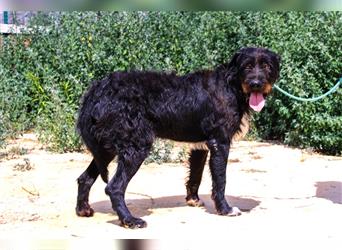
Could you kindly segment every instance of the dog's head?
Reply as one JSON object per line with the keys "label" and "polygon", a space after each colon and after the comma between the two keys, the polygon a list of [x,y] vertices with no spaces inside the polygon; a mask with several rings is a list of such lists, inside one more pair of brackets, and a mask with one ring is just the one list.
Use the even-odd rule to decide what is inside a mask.
{"label": "dog's head", "polygon": [[265,103],[265,97],[271,92],[273,84],[279,78],[280,64],[280,56],[270,50],[263,48],[258,48],[250,47],[248,48],[243,48],[235,54],[229,63],[228,66],[231,76],[235,78],[241,86],[242,90],[247,97],[250,107],[254,110],[260,112]]}

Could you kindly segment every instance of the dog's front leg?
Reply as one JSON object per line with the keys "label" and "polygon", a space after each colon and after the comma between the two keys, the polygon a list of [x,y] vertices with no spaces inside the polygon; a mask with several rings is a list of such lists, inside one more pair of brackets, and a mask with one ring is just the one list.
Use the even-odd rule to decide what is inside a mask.
{"label": "dog's front leg", "polygon": [[211,173],[212,179],[212,198],[215,204],[216,209],[219,215],[223,215],[236,216],[241,214],[241,211],[236,207],[230,207],[227,202],[225,198],[226,174],[226,170],[229,151],[230,147],[230,143],[219,143],[216,139],[212,139],[207,142],[208,147],[210,151],[210,156],[209,165]]}

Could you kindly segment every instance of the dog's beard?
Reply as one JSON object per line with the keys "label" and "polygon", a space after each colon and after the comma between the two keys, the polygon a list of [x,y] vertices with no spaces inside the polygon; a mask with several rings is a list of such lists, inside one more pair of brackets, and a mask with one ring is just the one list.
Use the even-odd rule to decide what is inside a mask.
{"label": "dog's beard", "polygon": [[249,100],[249,106],[255,111],[260,112],[264,106],[265,105],[265,101],[264,97],[262,93],[254,92],[253,91],[250,95]]}

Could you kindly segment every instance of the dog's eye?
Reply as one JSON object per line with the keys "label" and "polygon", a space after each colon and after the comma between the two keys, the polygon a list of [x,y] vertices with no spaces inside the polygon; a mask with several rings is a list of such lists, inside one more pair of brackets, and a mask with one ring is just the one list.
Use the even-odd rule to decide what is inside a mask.
{"label": "dog's eye", "polygon": [[269,70],[270,68],[269,64],[265,63],[264,63],[261,65],[263,69],[265,69]]}
{"label": "dog's eye", "polygon": [[247,70],[251,70],[253,68],[252,64],[247,64],[245,68]]}

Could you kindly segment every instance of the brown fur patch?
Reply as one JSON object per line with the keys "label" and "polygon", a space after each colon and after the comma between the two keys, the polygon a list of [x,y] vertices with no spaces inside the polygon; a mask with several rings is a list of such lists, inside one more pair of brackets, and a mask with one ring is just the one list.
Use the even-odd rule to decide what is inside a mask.
{"label": "brown fur patch", "polygon": [[237,132],[233,137],[233,141],[238,141],[240,140],[247,134],[249,130],[250,116],[248,114],[244,114],[244,115],[241,120],[240,125],[240,131]]}
{"label": "brown fur patch", "polygon": [[248,83],[244,82],[243,82],[241,86],[242,86],[242,89],[245,94],[249,94],[250,90],[249,92],[249,87]]}
{"label": "brown fur patch", "polygon": [[272,90],[272,85],[270,83],[266,83],[264,86],[264,88],[263,93],[268,95]]}

